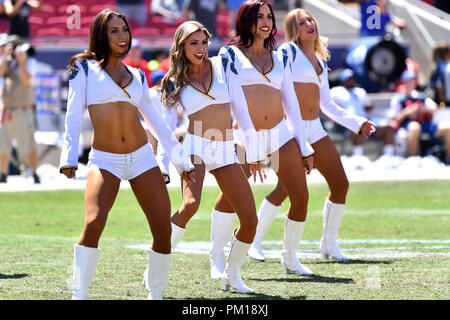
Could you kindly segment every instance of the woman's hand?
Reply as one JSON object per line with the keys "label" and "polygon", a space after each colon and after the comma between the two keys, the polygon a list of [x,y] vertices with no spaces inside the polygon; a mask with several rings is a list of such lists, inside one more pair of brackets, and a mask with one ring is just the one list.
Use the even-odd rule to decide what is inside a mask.
{"label": "woman's hand", "polygon": [[362,126],[361,130],[361,134],[365,136],[366,138],[373,134],[375,131],[376,133],[376,127],[375,123],[371,122],[372,121],[368,121]]}
{"label": "woman's hand", "polygon": [[71,179],[76,177],[76,173],[75,175],[77,169],[75,168],[64,168],[66,169],[61,169],[61,173],[65,175],[67,178]]}
{"label": "woman's hand", "polygon": [[183,171],[181,175],[181,177],[187,184],[194,183],[195,183],[195,170],[194,169],[187,171]]}
{"label": "woman's hand", "polygon": [[306,174],[310,174],[313,168],[314,159],[313,155],[312,155],[305,158],[303,158],[303,163],[305,170]]}
{"label": "woman's hand", "polygon": [[254,178],[254,182],[256,182],[257,176],[258,173],[262,184],[266,178],[266,174],[265,171],[267,170],[267,166],[262,162],[257,162],[255,163],[251,163],[250,166],[250,170],[251,176],[252,174]]}

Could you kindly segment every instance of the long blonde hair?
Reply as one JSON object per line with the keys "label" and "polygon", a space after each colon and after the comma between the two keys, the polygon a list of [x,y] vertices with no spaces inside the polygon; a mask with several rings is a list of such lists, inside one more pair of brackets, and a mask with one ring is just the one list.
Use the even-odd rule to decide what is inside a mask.
{"label": "long blonde hair", "polygon": [[287,15],[284,22],[284,28],[286,41],[295,43],[299,46],[301,45],[299,42],[299,34],[298,15],[301,13],[309,15],[315,23],[317,36],[314,42],[314,48],[316,53],[318,54],[327,62],[330,58],[330,52],[328,49],[328,38],[319,35],[319,28],[317,20],[306,10],[298,8],[290,11]]}
{"label": "long blonde hair", "polygon": [[170,49],[169,55],[170,59],[170,67],[168,71],[161,81],[162,101],[169,109],[173,108],[176,104],[181,102],[181,93],[186,84],[189,65],[190,63],[184,52],[184,45],[190,35],[198,31],[204,32],[208,41],[211,37],[211,35],[207,29],[200,23],[196,21],[186,21],[179,26],[176,31],[174,37],[174,41]]}

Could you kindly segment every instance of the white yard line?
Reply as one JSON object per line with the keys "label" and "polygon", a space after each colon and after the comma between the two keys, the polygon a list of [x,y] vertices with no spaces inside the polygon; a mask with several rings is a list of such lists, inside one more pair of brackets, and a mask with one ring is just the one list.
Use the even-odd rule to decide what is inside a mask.
{"label": "white yard line", "polygon": [[[344,252],[349,251],[351,256],[356,259],[382,258],[407,258],[421,256],[450,256],[450,247],[442,244],[450,244],[450,240],[418,240],[396,239],[372,239],[368,240],[364,239],[350,239],[348,240],[340,240],[339,244],[360,244],[358,245],[370,244],[389,245],[402,244],[402,246],[386,246],[368,247],[364,246],[344,247],[341,248]],[[210,246],[210,242],[180,242],[174,251],[178,252],[196,254],[209,254]],[[298,258],[317,259],[322,259],[318,249],[319,245],[319,241],[311,240],[301,242],[302,247],[297,252]],[[264,252],[267,258],[280,258],[282,250],[282,241],[263,241],[263,246]],[[143,250],[148,250],[149,244],[136,245],[126,246],[129,248]],[[264,249],[269,246],[277,246],[277,249]],[[314,247],[303,248],[304,245],[314,245]],[[445,250],[449,252],[432,252],[432,250],[438,251]],[[227,253],[229,252],[229,247],[226,247],[224,251]],[[417,246],[417,244],[429,244],[425,246]],[[430,244],[438,244],[436,245],[428,245]]]}

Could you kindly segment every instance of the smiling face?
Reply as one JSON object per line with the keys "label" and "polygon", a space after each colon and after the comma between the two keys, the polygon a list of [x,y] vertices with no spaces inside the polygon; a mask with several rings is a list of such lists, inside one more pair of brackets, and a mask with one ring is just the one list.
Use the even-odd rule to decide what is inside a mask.
{"label": "smiling face", "polygon": [[269,37],[272,32],[273,26],[273,18],[272,13],[268,5],[266,4],[262,6],[259,9],[257,16],[257,20],[255,32],[255,38],[259,38],[266,39]]}
{"label": "smiling face", "polygon": [[123,56],[127,53],[131,37],[130,32],[124,20],[119,17],[113,16],[108,23],[107,28],[107,36],[110,50],[112,55]]}
{"label": "smiling face", "polygon": [[300,11],[297,16],[298,29],[299,39],[299,43],[312,42],[314,42],[317,37],[317,28],[314,19],[309,15],[304,12]]}
{"label": "smiling face", "polygon": [[184,45],[184,54],[191,64],[195,65],[199,65],[203,63],[204,59],[207,59],[208,55],[208,39],[206,34],[202,31],[196,31],[189,36],[186,41]]}

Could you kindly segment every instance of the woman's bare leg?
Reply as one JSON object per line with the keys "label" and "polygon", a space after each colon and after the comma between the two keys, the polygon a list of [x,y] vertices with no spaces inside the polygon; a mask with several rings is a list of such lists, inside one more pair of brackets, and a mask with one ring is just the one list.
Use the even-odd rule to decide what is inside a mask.
{"label": "woman's bare leg", "polygon": [[166,186],[159,167],[155,167],[134,178],[130,182],[131,187],[148,221],[153,238],[152,251],[167,254],[171,252],[170,238],[171,236],[170,213],[171,207],[170,200]]}
{"label": "woman's bare leg", "polygon": [[314,158],[314,165],[323,176],[327,182],[330,190],[328,197],[329,200],[335,203],[340,203],[342,204],[346,202],[346,198],[349,187],[349,183],[346,175],[338,152],[334,144],[329,136],[327,136],[311,145],[315,151]]}
{"label": "woman's bare leg", "polygon": [[[217,198],[214,206],[214,210],[225,213],[234,213],[234,210],[230,203],[227,200],[223,193],[221,192]],[[251,176],[250,170],[250,166],[245,162],[245,150],[240,146],[235,144],[236,148],[236,152],[238,156],[241,167],[247,179]]]}
{"label": "woman's bare leg", "polygon": [[88,298],[88,290],[94,275],[99,254],[98,243],[106,222],[108,214],[113,204],[119,189],[120,184],[120,180],[108,171],[99,169],[91,169],[88,174],[85,193],[85,225],[82,233],[74,247],[74,261],[72,295],[72,300],[84,300]]}
{"label": "woman's bare leg", "polygon": [[205,173],[205,166],[202,161],[197,158],[194,162],[194,156],[192,156],[192,162],[201,164],[195,164],[195,183],[188,184],[184,181],[182,181],[183,198],[183,202],[180,208],[172,215],[171,220],[174,224],[181,228],[185,228],[187,224],[190,220],[195,214],[198,210],[200,204]]}
{"label": "woman's bare leg", "polygon": [[306,181],[306,177],[301,154],[295,139],[291,139],[278,150],[279,154],[279,163],[278,170],[276,173],[279,179],[285,188],[290,199],[291,205],[286,216],[290,219],[296,221],[306,221],[308,198],[308,193]]}
{"label": "woman's bare leg", "polygon": [[239,218],[240,224],[235,234],[236,238],[241,241],[247,243],[252,243],[256,229],[257,221],[255,205],[253,195],[249,184],[246,178],[238,164],[233,164],[210,171],[215,177],[224,196],[232,208]]}
{"label": "woman's bare leg", "polygon": [[171,235],[170,212],[171,208],[169,195],[162,175],[159,167],[155,167],[134,178],[130,182],[131,187],[148,221],[153,237],[153,243],[149,255],[149,260],[145,275],[144,283],[150,292],[147,299],[154,300],[160,300],[166,287],[168,282],[171,259]]}
{"label": "woman's bare leg", "polygon": [[345,208],[345,204],[348,191],[349,185],[340,157],[330,137],[326,136],[312,145],[315,151],[315,166],[327,181],[330,191],[328,196],[324,203],[323,220],[323,226],[320,249],[322,256],[326,258],[333,258],[339,260],[348,260],[350,258],[342,253],[338,246],[337,239]]}
{"label": "woman's bare leg", "polygon": [[110,172],[102,169],[94,169],[89,171],[86,182],[85,197],[85,225],[82,233],[77,242],[77,245],[82,246],[97,248],[99,240],[106,223],[109,211],[110,211],[116,198],[120,185],[120,180]]}

